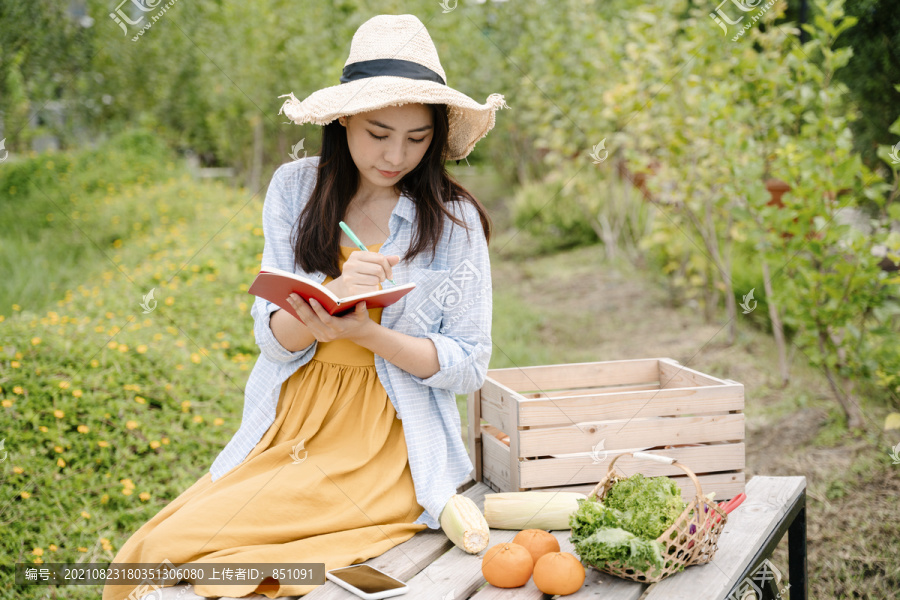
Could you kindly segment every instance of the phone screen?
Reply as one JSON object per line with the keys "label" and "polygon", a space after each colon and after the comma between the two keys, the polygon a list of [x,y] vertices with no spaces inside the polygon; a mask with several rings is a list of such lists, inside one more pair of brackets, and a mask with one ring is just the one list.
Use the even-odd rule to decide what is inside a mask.
{"label": "phone screen", "polygon": [[331,571],[331,575],[340,579],[366,593],[372,593],[401,588],[405,586],[404,583],[390,577],[367,565],[356,565],[337,570]]}

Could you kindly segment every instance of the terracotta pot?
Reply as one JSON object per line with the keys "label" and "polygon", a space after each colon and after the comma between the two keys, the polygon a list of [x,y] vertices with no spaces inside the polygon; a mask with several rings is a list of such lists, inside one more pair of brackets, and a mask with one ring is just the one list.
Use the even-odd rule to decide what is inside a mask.
{"label": "terracotta pot", "polygon": [[784,193],[792,189],[790,185],[779,179],[768,179],[765,183],[767,189],[770,194],[771,198],[767,205],[774,205],[783,208],[783,203],[781,199]]}

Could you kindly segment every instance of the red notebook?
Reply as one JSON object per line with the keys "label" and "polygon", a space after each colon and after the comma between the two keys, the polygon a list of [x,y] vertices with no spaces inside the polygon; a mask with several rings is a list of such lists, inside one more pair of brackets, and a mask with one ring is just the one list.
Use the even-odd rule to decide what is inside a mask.
{"label": "red notebook", "polygon": [[293,291],[309,303],[309,298],[315,298],[329,314],[339,316],[350,311],[360,302],[365,300],[367,308],[383,308],[391,305],[415,288],[416,284],[413,282],[363,294],[340,298],[323,285],[302,276],[276,268],[263,266],[247,292],[261,297],[281,307],[303,323],[299,316],[286,299]]}

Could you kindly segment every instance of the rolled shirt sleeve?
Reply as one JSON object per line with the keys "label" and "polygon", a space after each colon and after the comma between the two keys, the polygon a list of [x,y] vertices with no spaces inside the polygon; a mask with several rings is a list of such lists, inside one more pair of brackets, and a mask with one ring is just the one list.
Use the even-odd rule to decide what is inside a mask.
{"label": "rolled shirt sleeve", "polygon": [[484,384],[492,350],[491,334],[492,316],[492,291],[490,265],[487,243],[476,208],[465,202],[465,220],[469,228],[468,236],[459,226],[454,226],[450,244],[449,276],[445,286],[443,315],[439,332],[427,332],[422,337],[430,338],[436,347],[440,369],[432,376],[425,379],[412,375],[413,381],[430,387],[446,389],[456,394],[466,394],[480,389]]}
{"label": "rolled shirt sleeve", "polygon": [[[291,231],[294,223],[285,189],[284,175],[285,169],[283,164],[275,172],[268,188],[262,212],[262,221],[264,237],[264,246],[261,267],[271,266],[287,271],[294,272],[293,263],[293,247],[291,241]],[[284,363],[311,358],[317,345],[316,339],[304,349],[292,352],[287,350],[277,339],[271,329],[270,322],[271,314],[280,309],[278,305],[256,296],[250,312],[254,320],[254,333],[255,341],[261,352],[268,359],[277,363]]]}

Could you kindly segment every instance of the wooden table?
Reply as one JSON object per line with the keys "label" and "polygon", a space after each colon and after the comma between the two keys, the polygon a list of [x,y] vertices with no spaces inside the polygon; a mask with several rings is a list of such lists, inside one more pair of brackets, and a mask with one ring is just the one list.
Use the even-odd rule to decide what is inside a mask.
{"label": "wooden table", "polygon": [[[770,556],[785,533],[789,531],[789,560],[790,600],[806,600],[806,538],[805,515],[806,481],[804,477],[756,477],[752,478],[746,485],[747,500],[730,515],[719,541],[717,554],[709,564],[691,567],[656,584],[648,585],[619,579],[589,568],[583,587],[575,594],[559,597],[574,600],[595,599],[612,600],[725,600],[751,577]],[[458,600],[544,600],[550,597],[539,591],[531,579],[524,587],[509,589],[496,588],[486,583],[481,573],[482,554],[470,555],[455,547],[440,530],[425,529],[406,542],[377,557],[364,562],[408,583],[410,591],[397,599]],[[301,599],[309,600],[352,600],[358,598],[329,581]],[[484,493],[493,493],[486,485],[469,480],[458,491],[473,499],[483,510]],[[489,547],[512,539],[516,532],[492,529]],[[574,553],[569,530],[552,532],[559,540],[562,551]],[[763,598],[775,598],[770,580]]]}

